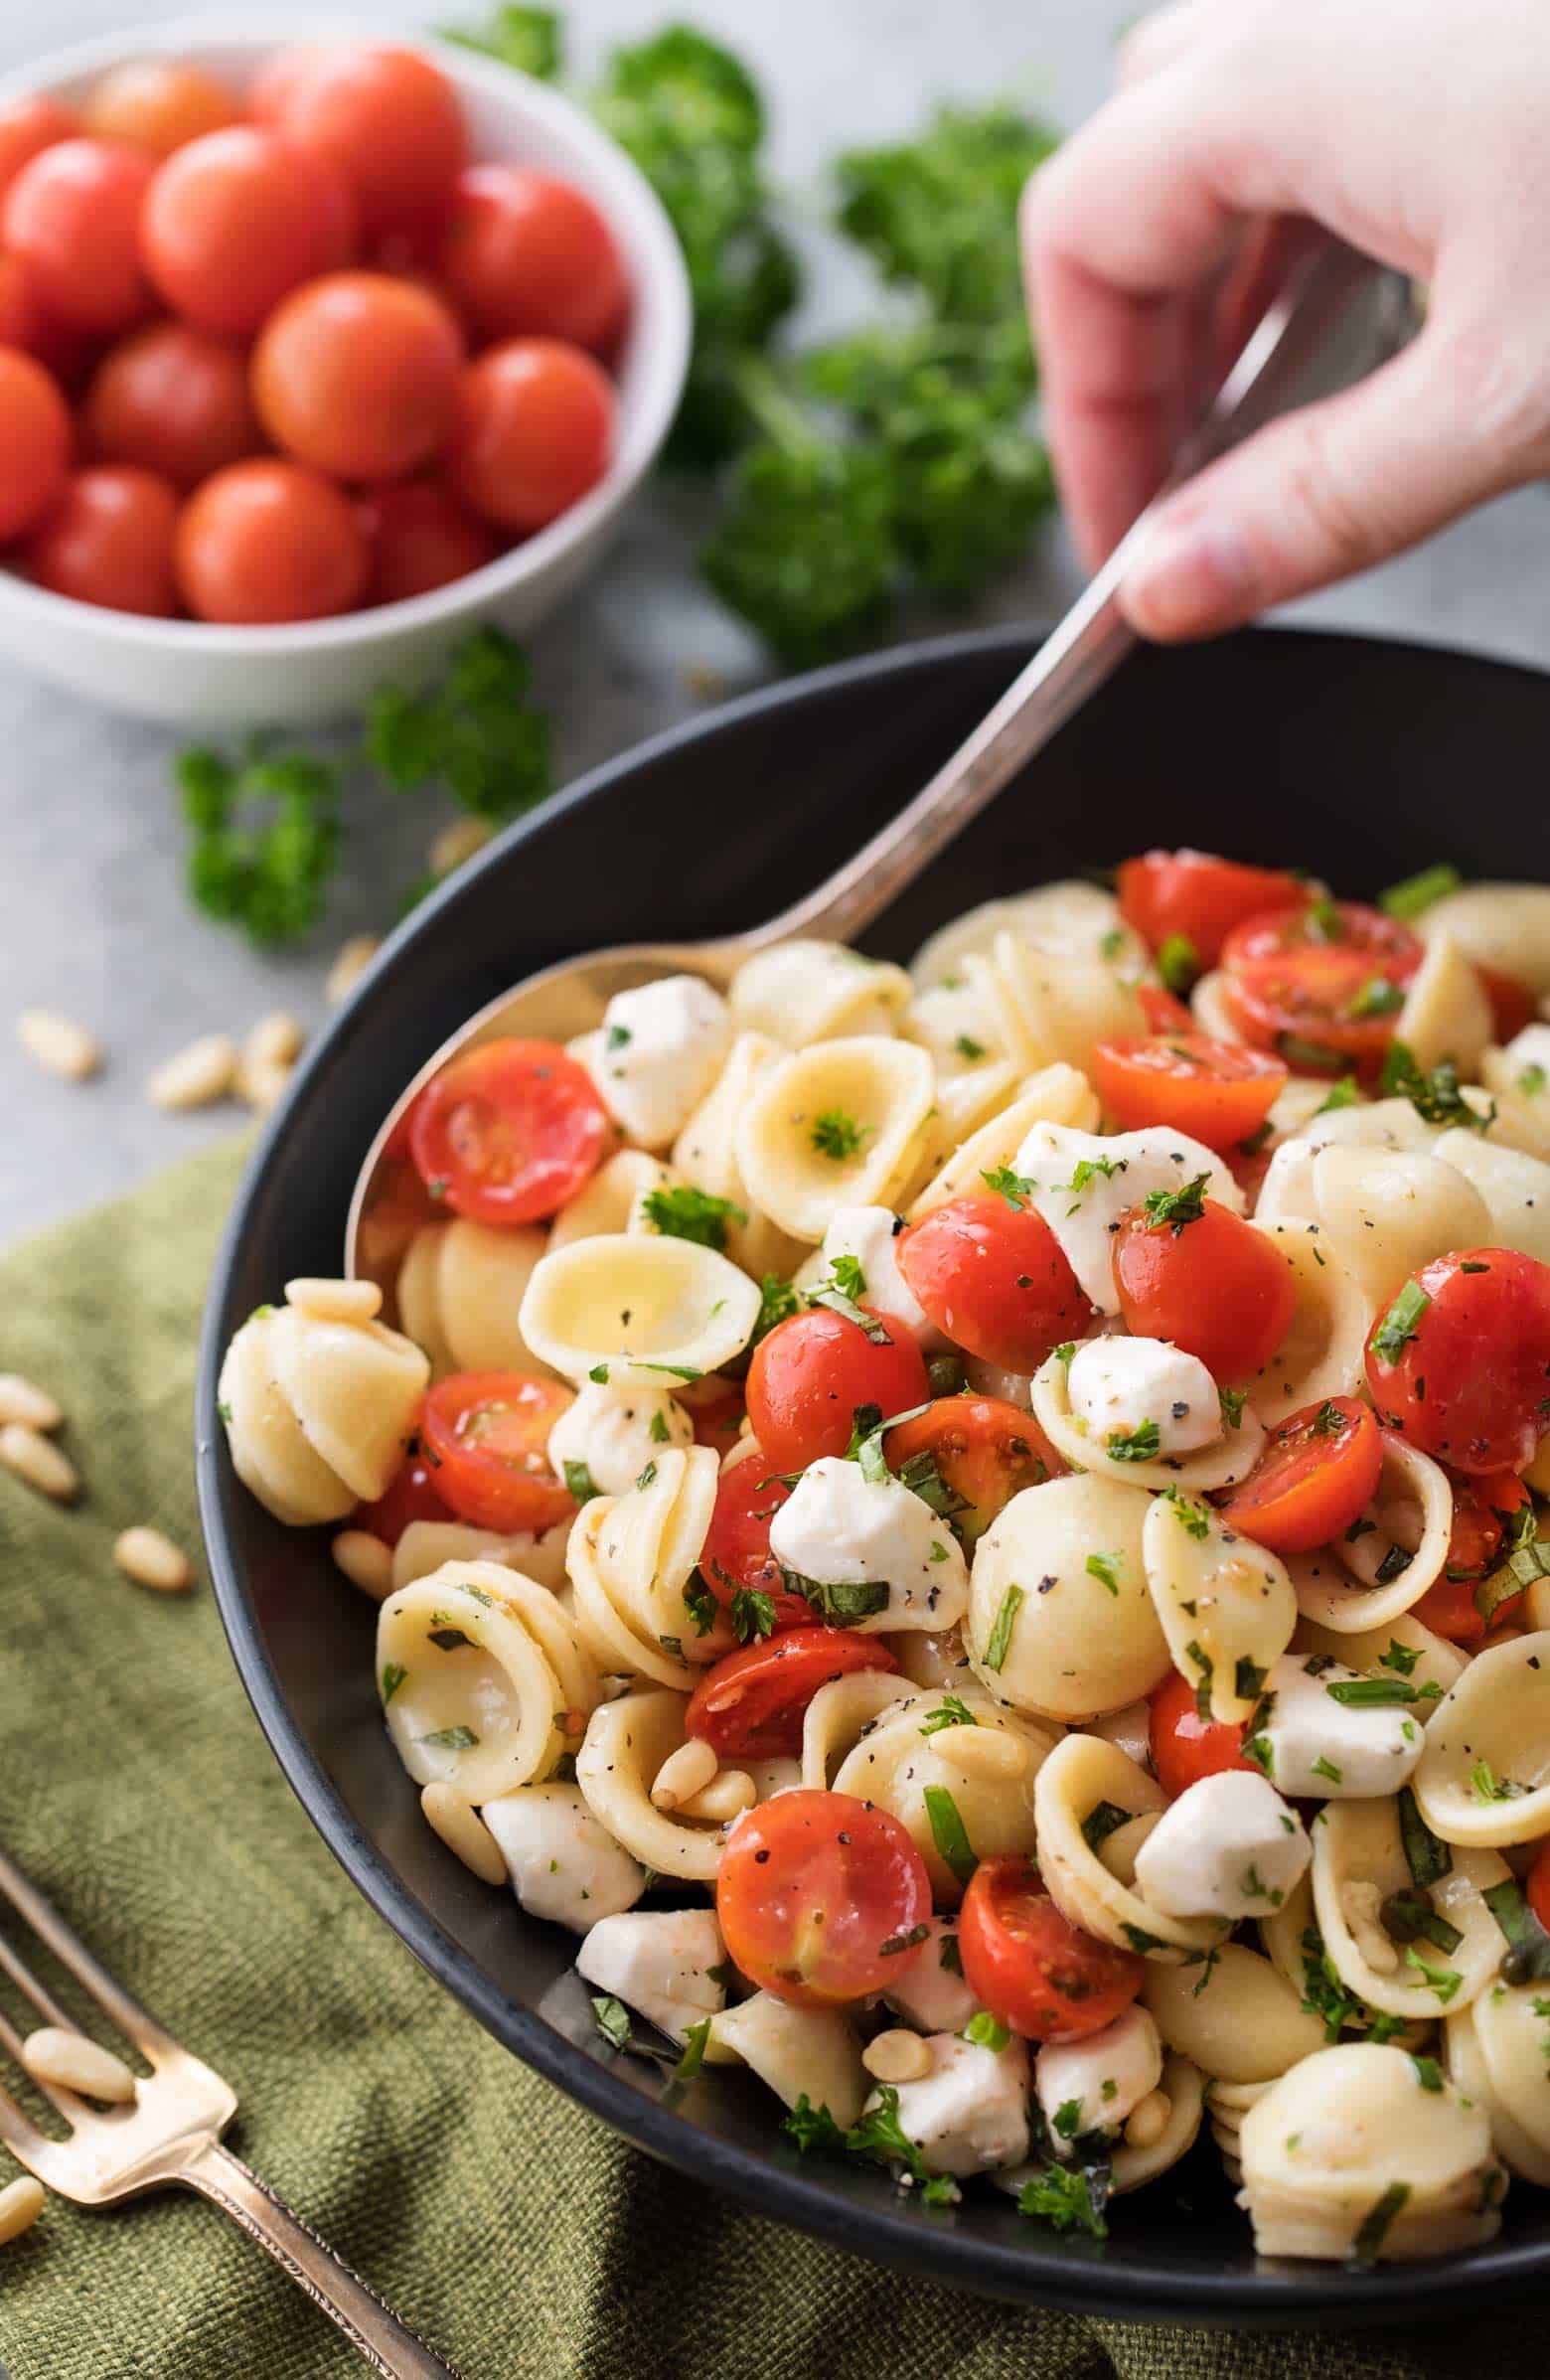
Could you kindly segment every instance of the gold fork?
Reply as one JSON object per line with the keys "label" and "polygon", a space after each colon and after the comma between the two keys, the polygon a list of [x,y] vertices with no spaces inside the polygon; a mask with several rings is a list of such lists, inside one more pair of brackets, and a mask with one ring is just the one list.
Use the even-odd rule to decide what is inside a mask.
{"label": "gold fork", "polygon": [[[192,2189],[222,2208],[272,2256],[385,2380],[458,2380],[454,2369],[437,2357],[324,2242],[220,2141],[238,2107],[235,2094],[220,2076],[181,2047],[133,1997],[122,1989],[4,1853],[0,1851],[0,1893],[151,2068],[129,2104],[102,2109],[60,2087],[32,2079],[71,2130],[67,2141],[51,2140],[0,2085],[0,2142],[49,2188],[83,2205],[104,2206],[173,2184]],[[77,2034],[79,2029],[0,1933],[0,1967],[37,2010],[42,2022]],[[22,2038],[0,2011],[0,2048],[21,2064]]]}

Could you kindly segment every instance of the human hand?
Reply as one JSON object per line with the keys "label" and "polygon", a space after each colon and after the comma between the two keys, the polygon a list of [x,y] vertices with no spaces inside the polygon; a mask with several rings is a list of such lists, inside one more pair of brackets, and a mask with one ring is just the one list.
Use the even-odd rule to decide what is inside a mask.
{"label": "human hand", "polygon": [[1055,468],[1080,552],[1095,565],[1153,495],[1241,332],[1275,285],[1267,274],[1290,218],[1314,219],[1374,257],[1431,285],[1426,326],[1409,348],[1353,389],[1283,417],[1213,464],[1168,501],[1122,588],[1121,604],[1142,633],[1167,641],[1212,633],[1394,555],[1480,502],[1550,470],[1550,14],[1535,0],[1179,0],[1139,24],[1122,47],[1120,91],[1031,181],[1023,205],[1024,247]]}

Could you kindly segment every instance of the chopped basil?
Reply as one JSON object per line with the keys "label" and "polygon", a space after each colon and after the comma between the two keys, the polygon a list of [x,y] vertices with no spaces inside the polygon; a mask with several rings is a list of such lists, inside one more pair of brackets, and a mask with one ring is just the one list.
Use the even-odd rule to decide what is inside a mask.
{"label": "chopped basil", "polygon": [[918,1732],[927,1737],[951,1727],[978,1725],[977,1717],[959,1697],[947,1691],[943,1695],[939,1704],[920,1725]]}
{"label": "chopped basil", "polygon": [[1451,1848],[1431,1831],[1421,1813],[1412,1788],[1407,1784],[1398,1791],[1398,1816],[1402,1845],[1413,1882],[1419,1889],[1429,1889],[1452,1870]]}
{"label": "chopped basil", "polygon": [[1412,921],[1441,899],[1459,888],[1463,880],[1458,870],[1450,864],[1437,864],[1393,885],[1378,895],[1379,904],[1387,914],[1406,922]]}
{"label": "chopped basil", "polygon": [[1404,1006],[1405,994],[1400,985],[1381,975],[1375,975],[1362,984],[1347,1004],[1343,1012],[1346,1018],[1354,1021],[1391,1015]]}
{"label": "chopped basil", "polygon": [[760,1304],[750,1343],[756,1345],[781,1323],[793,1318],[799,1310],[799,1300],[795,1287],[772,1272],[762,1276]]}
{"label": "chopped basil", "polygon": [[930,1925],[922,1921],[906,1932],[885,1939],[878,1947],[878,1956],[890,1956],[899,1955],[916,1947],[930,1936]]}
{"label": "chopped basil", "polygon": [[1545,1066],[1537,1063],[1531,1063],[1521,1068],[1516,1077],[1516,1087],[1524,1095],[1530,1097],[1538,1096],[1545,1089],[1547,1078]]}
{"label": "chopped basil", "polygon": [[1474,1762],[1470,1773],[1470,1789],[1475,1799],[1486,1802],[1499,1802],[1519,1798],[1525,1793],[1526,1788],[1509,1779],[1498,1779],[1489,1761],[1481,1757]]}
{"label": "chopped basil", "polygon": [[1101,1799],[1081,1824],[1081,1832],[1088,1846],[1095,1851],[1118,1828],[1130,1823],[1133,1814],[1117,1804]]}
{"label": "chopped basil", "polygon": [[1390,1364],[1398,1361],[1405,1348],[1417,1335],[1417,1327],[1432,1302],[1428,1294],[1415,1280],[1408,1280],[1392,1302],[1373,1335],[1371,1344],[1373,1352]]}
{"label": "chopped basil", "polygon": [[1162,1492],[1165,1500],[1172,1506],[1175,1517],[1190,1536],[1199,1541],[1205,1540],[1209,1534],[1210,1517],[1205,1507],[1185,1498],[1176,1487],[1170,1486]]}
{"label": "chopped basil", "polygon": [[1170,1947],[1161,1938],[1134,1924],[1122,1922],[1122,1930],[1133,1949],[1143,1955],[1158,1951],[1165,1951]]}
{"label": "chopped basil", "polygon": [[667,1424],[665,1414],[659,1409],[652,1414],[649,1429],[649,1437],[652,1442],[659,1445],[665,1445],[671,1443],[671,1433]]}
{"label": "chopped basil", "polygon": [[583,1505],[599,1496],[600,1492],[593,1481],[588,1465],[583,1461],[565,1460],[561,1466],[567,1490],[578,1505]]}
{"label": "chopped basil", "polygon": [[1422,1070],[1408,1045],[1397,1039],[1389,1047],[1382,1072],[1381,1087],[1384,1095],[1406,1097],[1426,1122],[1483,1130],[1494,1118],[1494,1104],[1480,1114],[1463,1097],[1457,1064],[1447,1057],[1429,1071]]}
{"label": "chopped basil", "polygon": [[711,2020],[708,2016],[687,2028],[685,2051],[673,2072],[672,2081],[682,2083],[693,2079],[700,2072],[710,2031]]}
{"label": "chopped basil", "polygon": [[406,1667],[395,1663],[385,1664],[381,1672],[380,1685],[381,1700],[385,1708],[389,1704],[408,1674]]}
{"label": "chopped basil", "polygon": [[1462,1932],[1434,1910],[1429,1900],[1420,1894],[1397,1891],[1386,1896],[1380,1907],[1380,1923],[1392,1940],[1407,1944],[1416,1941],[1425,1941],[1448,1956],[1456,1951],[1464,1938]]}
{"label": "chopped basil", "polygon": [[1441,2093],[1444,2087],[1441,2067],[1435,2057],[1412,2054],[1411,2060],[1420,2088],[1430,2093]]}
{"label": "chopped basil", "polygon": [[1240,1699],[1255,1700],[1261,1693],[1267,1671],[1246,1657],[1239,1657],[1235,1666],[1235,1690]]}
{"label": "chopped basil", "polygon": [[1509,1945],[1499,1969],[1503,1980],[1511,1985],[1550,1978],[1550,1936],[1528,1902],[1520,1884],[1510,1877],[1484,1891],[1481,1896]]}
{"label": "chopped basil", "polygon": [[890,1589],[886,1581],[845,1582],[817,1581],[792,1571],[783,1570],[782,1575],[789,1590],[805,1598],[820,1617],[831,1624],[848,1625],[885,1609],[889,1601]]}
{"label": "chopped basil", "polygon": [[1012,1583],[1006,1589],[991,1632],[984,1659],[986,1666],[999,1673],[1003,1668],[1009,1649],[1014,1622],[1025,1596],[1024,1589]]}
{"label": "chopped basil", "polygon": [[943,1972],[963,1977],[963,1969],[957,1934],[953,1932],[945,1932],[939,1940],[939,1968]]}
{"label": "chopped basil", "polygon": [[1347,1074],[1331,1086],[1326,1096],[1314,1112],[1316,1116],[1328,1112],[1337,1111],[1362,1102],[1355,1076]]}
{"label": "chopped basil", "polygon": [[842,1257],[835,1260],[830,1276],[806,1294],[809,1307],[822,1306],[858,1326],[872,1344],[893,1345],[891,1334],[879,1318],[860,1307],[845,1283],[853,1278],[859,1279],[864,1287],[864,1277],[856,1260]]}
{"label": "chopped basil", "polygon": [[1351,2261],[1358,2266],[1367,2266],[1376,2262],[1384,2240],[1394,2220],[1407,2203],[1411,2194],[1410,2184],[1395,2181],[1389,2185],[1364,2216],[1354,2236]]}
{"label": "chopped basil", "polygon": [[658,1466],[655,1459],[651,1459],[637,1477],[635,1484],[636,1490],[644,1492],[653,1485],[658,1475]]}
{"label": "chopped basil", "polygon": [[1120,1591],[1117,1573],[1123,1560],[1123,1551],[1096,1551],[1087,1556],[1084,1566],[1085,1573],[1098,1579],[1113,1597],[1118,1598]]}
{"label": "chopped basil", "polygon": [[954,1051],[972,1063],[987,1056],[986,1045],[967,1034],[959,1034],[954,1041]]}
{"label": "chopped basil", "polygon": [[457,1724],[427,1734],[417,1739],[419,1743],[432,1748],[460,1752],[476,1748],[480,1741],[479,1735],[463,1724]]}
{"label": "chopped basil", "polygon": [[1312,1765],[1312,1773],[1337,1786],[1343,1782],[1343,1770],[1325,1756],[1319,1756]]}
{"label": "chopped basil", "polygon": [[589,1369],[588,1375],[589,1380],[597,1384],[607,1384],[609,1377],[609,1368],[606,1362],[600,1362]]}
{"label": "chopped basil", "polygon": [[1390,1545],[1380,1561],[1374,1575],[1374,1583],[1379,1586],[1390,1584],[1408,1569],[1413,1558],[1412,1554],[1401,1545],[1395,1543]]}
{"label": "chopped basil", "polygon": [[610,1994],[592,1996],[591,2003],[597,2028],[615,2052],[627,2050],[631,2046],[632,2030],[629,2012],[618,1998]]}
{"label": "chopped basil", "polygon": [[428,1633],[427,1641],[442,1651],[449,1652],[462,1648],[475,1649],[475,1641],[466,1635],[464,1631],[455,1627],[432,1628]]}
{"label": "chopped basil", "polygon": [[947,1788],[929,1784],[923,1790],[923,1799],[937,1851],[960,1884],[967,1885],[978,1863],[954,1798]]}

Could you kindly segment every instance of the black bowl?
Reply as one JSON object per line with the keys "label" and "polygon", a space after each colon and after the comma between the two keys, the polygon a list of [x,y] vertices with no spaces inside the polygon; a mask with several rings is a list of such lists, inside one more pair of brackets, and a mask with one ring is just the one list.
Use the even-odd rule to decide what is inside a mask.
{"label": "black bowl", "polygon": [[[1550,2198],[1515,2186],[1502,2238],[1482,2251],[1374,2274],[1257,2262],[1208,2142],[1162,2183],[1116,2205],[1109,2244],[1051,2236],[991,2192],[953,2211],[912,2206],[882,2175],[797,2154],[779,2132],[777,2102],[742,2070],[714,2069],[675,2094],[652,2063],[607,2052],[570,1965],[575,1942],[477,1882],[432,1835],[383,1727],[373,1673],[374,1610],[332,1568],[324,1532],[298,1536],[271,1519],[235,1481],[215,1409],[221,1352],[240,1320],[288,1277],[337,1272],[352,1182],[385,1112],[407,1079],[473,1010],[540,967],[590,946],[720,933],[772,915],[874,830],[970,728],[1028,656],[1029,635],[1015,631],[958,638],[874,657],[760,694],[626,754],[506,835],[403,924],[355,1000],[311,1052],[247,1173],[211,1288],[198,1398],[199,1486],[220,1607],[245,1686],[283,1769],[320,1832],[356,1882],[426,1966],[511,2050],[650,2152],[772,2215],[874,2258],[994,2296],[1135,2318],[1277,2323],[1414,2318],[1543,2285],[1550,2274]],[[1140,654],[867,937],[876,953],[904,958],[929,930],[977,901],[1159,844],[1190,843],[1255,861],[1312,866],[1357,894],[1446,857],[1472,874],[1550,876],[1550,841],[1540,781],[1550,718],[1550,679],[1476,658],[1346,637],[1259,631],[1191,651]]]}

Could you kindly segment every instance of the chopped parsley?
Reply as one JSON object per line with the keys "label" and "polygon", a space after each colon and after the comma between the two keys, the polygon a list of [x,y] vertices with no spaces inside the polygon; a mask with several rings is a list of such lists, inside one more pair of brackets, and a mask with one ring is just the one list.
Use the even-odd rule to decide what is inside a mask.
{"label": "chopped parsley", "polygon": [[733,1590],[730,1606],[730,1615],[734,1631],[741,1645],[773,1635],[775,1625],[775,1608],[772,1596],[761,1590],[738,1587]]}
{"label": "chopped parsley", "polygon": [[1221,1415],[1224,1427],[1236,1430],[1240,1428],[1247,1399],[1247,1391],[1243,1389],[1219,1388],[1218,1392]]}
{"label": "chopped parsley", "polygon": [[652,1415],[649,1427],[649,1438],[653,1444],[666,1445],[671,1442],[671,1435],[664,1412],[659,1408]]}
{"label": "chopped parsley", "polygon": [[1440,2094],[1444,2088],[1441,2067],[1435,2057],[1412,2054],[1411,2060],[1419,2085],[1426,2092]]}
{"label": "chopped parsley", "polygon": [[1546,1087],[1547,1076],[1545,1067],[1537,1063],[1531,1063],[1524,1066],[1516,1075],[1516,1087],[1524,1096],[1537,1097]]}
{"label": "chopped parsley", "polygon": [[1519,1798],[1527,1790],[1515,1782],[1497,1777],[1489,1761],[1483,1757],[1476,1760],[1472,1767],[1469,1780],[1471,1793],[1476,1799],[1483,1802],[1499,1802]]}
{"label": "chopped parsley", "polygon": [[1111,1595],[1117,1599],[1120,1592],[1118,1571],[1123,1561],[1123,1551],[1094,1551],[1087,1556],[1084,1566],[1085,1573],[1098,1579]]}
{"label": "chopped parsley", "polygon": [[781,1323],[791,1319],[798,1313],[800,1302],[795,1287],[772,1272],[764,1275],[761,1282],[760,1302],[750,1344],[756,1345]]}
{"label": "chopped parsley", "polygon": [[1419,1971],[1427,1986],[1431,1988],[1444,2005],[1449,2004],[1463,1985],[1464,1978],[1459,1971],[1437,1967],[1425,1960],[1413,1944],[1406,1949],[1405,1965]]}
{"label": "chopped parsley", "polygon": [[1075,2166],[1053,2161],[1023,2184],[1016,2201],[1019,2214],[1046,2223],[1059,2233],[1081,2228],[1100,2241],[1109,2237],[1104,2210],[1107,2194],[1095,2188],[1091,2175]]}
{"label": "chopped parsley", "polygon": [[863,1268],[854,1254],[838,1254],[831,1260],[829,1277],[833,1287],[852,1300],[859,1301],[866,1293],[867,1283]]}
{"label": "chopped parsley", "polygon": [[1180,1524],[1192,1538],[1202,1542],[1208,1537],[1210,1526],[1210,1517],[1205,1507],[1184,1497],[1176,1487],[1170,1486],[1163,1491],[1164,1499],[1170,1504]]}
{"label": "chopped parsley", "polygon": [[1299,1937],[1304,1965],[1304,1995],[1301,2009],[1322,2021],[1326,2043],[1334,2043],[1346,2027],[1361,2027],[1370,2041],[1381,2046],[1404,2028],[1404,2018],[1373,2010],[1347,1987],[1330,1959],[1318,1926],[1311,1926]]}
{"label": "chopped parsley", "polygon": [[826,2103],[815,2108],[804,2092],[782,2122],[781,2129],[804,2154],[816,2151],[843,2152],[847,2144],[846,2131],[836,2123]]}
{"label": "chopped parsley", "polygon": [[990,1190],[1002,1196],[1008,1205],[1016,1211],[1022,1211],[1027,1204],[1035,1186],[1029,1179],[1015,1175],[1008,1166],[1004,1165],[993,1170],[982,1172],[982,1178]]}
{"label": "chopped parsley", "polygon": [[683,2083],[694,2079],[701,2069],[710,2031],[711,2019],[707,2016],[687,2028],[686,2047],[671,2077],[674,2082]]}
{"label": "chopped parsley", "polygon": [[658,1189],[648,1193],[643,1203],[644,1217],[654,1231],[707,1247],[720,1254],[726,1251],[729,1224],[746,1224],[748,1211],[730,1199],[714,1196],[689,1184]]}
{"label": "chopped parsley", "polygon": [[1421,1069],[1408,1045],[1396,1039],[1391,1045],[1384,1062],[1381,1085],[1384,1095],[1406,1097],[1424,1121],[1444,1125],[1457,1125],[1483,1131],[1494,1118],[1494,1106],[1480,1114],[1463,1097],[1457,1064],[1447,1057],[1429,1071]]}
{"label": "chopped parsley", "polygon": [[702,1636],[711,1632],[716,1623],[720,1607],[698,1569],[685,1587],[683,1598],[686,1608],[694,1622],[697,1636]]}
{"label": "chopped parsley", "polygon": [[953,1044],[955,1052],[972,1063],[985,1057],[987,1053],[986,1045],[967,1034],[959,1034]]}
{"label": "chopped parsley", "polygon": [[1381,975],[1375,975],[1362,984],[1346,1005],[1344,1014],[1347,1019],[1354,1021],[1391,1015],[1404,1006],[1405,994],[1400,985]]}
{"label": "chopped parsley", "polygon": [[1388,1648],[1380,1658],[1380,1666],[1389,1668],[1402,1675],[1409,1676],[1413,1673],[1421,1658],[1421,1649],[1403,1646],[1397,1639],[1391,1639]]}
{"label": "chopped parsley", "polygon": [[1350,1426],[1350,1418],[1335,1402],[1326,1399],[1319,1407],[1309,1425],[1310,1435],[1317,1437],[1330,1437],[1338,1435]]}
{"label": "chopped parsley", "polygon": [[[1077,1202],[1095,1179],[1109,1180],[1124,1169],[1126,1161],[1100,1157],[1080,1160],[1074,1165],[1072,1178],[1068,1183],[1056,1186],[1057,1190],[1069,1191]],[[1078,1204],[1074,1203],[1068,1210],[1068,1216],[1078,1212]]]}
{"label": "chopped parsley", "polygon": [[1392,1364],[1398,1361],[1404,1349],[1416,1337],[1419,1324],[1431,1303],[1428,1293],[1413,1279],[1403,1285],[1374,1332],[1371,1343],[1372,1350],[1386,1362]]}
{"label": "chopped parsley", "polygon": [[[1011,2037],[1009,2029],[988,2011],[982,2009],[976,2011],[964,2029],[963,2038],[997,2054],[1008,2046]],[[1070,2103],[1076,2106],[1079,2115],[1079,2103]]]}
{"label": "chopped parsley", "polygon": [[876,2104],[862,2113],[856,2124],[842,2138],[846,2151],[900,2170],[914,2182],[926,2203],[953,2203],[957,2191],[949,2176],[931,2176],[918,2146],[904,2132],[898,2118],[898,2091],[894,2085],[880,2085],[875,2095]]}
{"label": "chopped parsley", "polygon": [[1009,1584],[1005,1592],[994,1622],[985,1655],[985,1666],[998,1673],[1003,1669],[1009,1649],[1012,1631],[1018,1610],[1025,1599],[1025,1592],[1019,1585]]}
{"label": "chopped parsley", "polygon": [[1205,1195],[1210,1176],[1202,1172],[1177,1190],[1156,1190],[1148,1192],[1143,1202],[1150,1229],[1170,1225],[1173,1236],[1178,1237],[1187,1225],[1202,1219]]}
{"label": "chopped parsley", "polygon": [[873,1345],[892,1345],[891,1334],[881,1320],[858,1305],[855,1300],[865,1289],[865,1276],[857,1260],[850,1256],[838,1256],[833,1261],[830,1272],[818,1286],[806,1294],[809,1307],[823,1306],[856,1325]]}
{"label": "chopped parsley", "polygon": [[1331,1086],[1326,1096],[1314,1112],[1316,1116],[1328,1112],[1337,1111],[1362,1102],[1355,1076],[1347,1074]]}
{"label": "chopped parsley", "polygon": [[918,1732],[927,1737],[952,1727],[978,1725],[977,1717],[959,1697],[949,1692],[944,1694],[937,1708],[921,1723]]}
{"label": "chopped parsley", "polygon": [[837,1163],[845,1162],[857,1154],[867,1140],[875,1137],[875,1127],[861,1127],[855,1119],[838,1108],[824,1110],[814,1119],[810,1134],[810,1143],[815,1152]]}
{"label": "chopped parsley", "polygon": [[1161,1444],[1160,1426],[1154,1419],[1147,1419],[1131,1431],[1117,1431],[1110,1434],[1105,1443],[1105,1450],[1113,1460],[1123,1462],[1151,1461],[1159,1455]]}
{"label": "chopped parsley", "polygon": [[936,1850],[960,1884],[967,1885],[978,1863],[955,1800],[947,1788],[929,1784],[923,1790],[923,1797]]}

